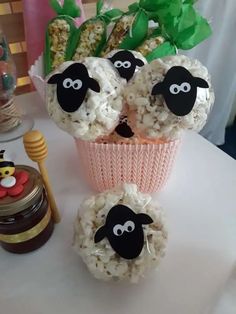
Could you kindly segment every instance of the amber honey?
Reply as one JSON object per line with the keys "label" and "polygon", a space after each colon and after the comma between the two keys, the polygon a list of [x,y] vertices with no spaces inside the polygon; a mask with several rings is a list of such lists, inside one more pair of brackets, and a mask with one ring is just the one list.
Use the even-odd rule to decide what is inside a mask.
{"label": "amber honey", "polygon": [[36,169],[26,166],[16,166],[16,171],[27,171],[29,175],[29,179],[24,187],[24,191],[17,197],[7,196],[0,200],[0,242],[2,247],[8,251],[15,253],[24,253],[32,251],[42,246],[50,237],[53,231],[54,226],[51,215],[51,211],[48,202],[46,192],[45,192],[41,176]]}

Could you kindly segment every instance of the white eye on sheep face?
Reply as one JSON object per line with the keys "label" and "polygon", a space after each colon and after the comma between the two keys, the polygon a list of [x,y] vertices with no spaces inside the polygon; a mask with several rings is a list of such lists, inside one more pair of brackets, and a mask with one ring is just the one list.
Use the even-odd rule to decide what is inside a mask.
{"label": "white eye on sheep face", "polygon": [[72,79],[68,78],[67,78],[65,79],[64,79],[63,83],[63,87],[67,89],[73,86],[73,82]]}
{"label": "white eye on sheep face", "polygon": [[113,231],[114,235],[119,236],[121,236],[123,234],[124,230],[123,226],[119,224],[118,224],[113,227]]}
{"label": "white eye on sheep face", "polygon": [[123,65],[122,61],[115,61],[114,66],[117,68],[119,68],[123,66]]}
{"label": "white eye on sheep face", "polygon": [[127,61],[123,62],[123,67],[126,68],[130,68],[131,66],[131,62],[130,61]]}
{"label": "white eye on sheep face", "polygon": [[73,87],[75,90],[79,90],[82,86],[82,81],[78,79],[73,82]]}
{"label": "white eye on sheep face", "polygon": [[129,233],[134,231],[135,227],[135,225],[133,221],[127,221],[124,225],[123,227],[125,231]]}
{"label": "white eye on sheep face", "polygon": [[182,92],[186,93],[190,91],[191,89],[191,85],[189,83],[185,82],[181,84],[180,88]]}
{"label": "white eye on sheep face", "polygon": [[181,91],[180,86],[176,84],[172,84],[169,89],[170,93],[175,95],[179,93]]}

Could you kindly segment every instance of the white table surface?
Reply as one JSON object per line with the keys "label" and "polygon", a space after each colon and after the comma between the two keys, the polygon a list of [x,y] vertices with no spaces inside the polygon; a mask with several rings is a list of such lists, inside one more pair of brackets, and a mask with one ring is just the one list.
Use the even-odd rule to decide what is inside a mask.
{"label": "white table surface", "polygon": [[[49,152],[47,165],[58,205],[62,216],[62,223],[57,225],[51,239],[40,250],[24,255],[15,255],[0,249],[0,314],[7,314],[116,314],[120,313],[135,314],[196,314],[211,313],[211,309],[235,264],[236,258],[236,162],[197,134],[186,133],[172,175],[165,189],[153,197],[161,202],[166,212],[169,230],[169,241],[167,254],[158,271],[152,273],[137,285],[105,283],[93,279],[80,259],[71,248],[73,232],[73,222],[81,200],[92,192],[81,176],[75,146],[72,138],[57,128],[48,118],[44,106],[36,93],[16,97],[17,103],[31,112],[35,119],[35,128],[40,129],[48,140]],[[23,149],[22,139],[1,145],[1,149],[6,149],[16,162],[31,165]]]}

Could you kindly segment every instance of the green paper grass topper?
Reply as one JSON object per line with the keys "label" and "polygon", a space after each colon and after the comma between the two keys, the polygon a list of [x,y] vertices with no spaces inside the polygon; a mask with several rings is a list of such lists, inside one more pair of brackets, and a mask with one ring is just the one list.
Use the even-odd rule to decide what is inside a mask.
{"label": "green paper grass topper", "polygon": [[58,0],[50,0],[50,4],[54,11],[59,15],[67,15],[73,17],[73,18],[80,17],[81,13],[80,7],[79,6],[76,2],[76,0],[64,0],[63,3],[63,4]]}
{"label": "green paper grass topper", "polygon": [[159,20],[162,16],[162,20],[163,19],[167,17],[176,16],[180,14],[182,5],[182,0],[140,0],[139,2],[139,6],[144,9],[148,13],[150,18],[153,18],[158,17]]}
{"label": "green paper grass topper", "polygon": [[190,49],[194,47],[201,42],[210,36],[212,32],[209,24],[206,19],[201,16],[195,9],[193,5],[195,1],[191,0],[184,0],[181,4],[180,12],[172,10],[171,14],[168,8],[164,8],[161,10],[156,12],[154,20],[158,22],[163,34],[168,40],[168,41],[174,45],[179,49]]}
{"label": "green paper grass topper", "polygon": [[132,6],[137,5],[145,10],[151,20],[157,22],[161,31],[162,35],[165,39],[165,43],[152,51],[151,55],[147,57],[148,61],[153,60],[153,58],[159,57],[166,53],[168,54],[176,54],[177,48],[186,50],[192,48],[210,36],[212,32],[209,24],[206,19],[199,14],[194,7],[196,0],[140,0],[139,4],[133,4]]}

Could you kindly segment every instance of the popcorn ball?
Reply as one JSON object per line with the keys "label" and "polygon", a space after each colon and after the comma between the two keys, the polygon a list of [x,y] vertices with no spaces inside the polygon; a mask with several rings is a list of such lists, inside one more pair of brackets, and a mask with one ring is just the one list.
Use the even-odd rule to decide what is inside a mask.
{"label": "popcorn ball", "polygon": [[178,138],[182,130],[189,129],[200,131],[205,124],[214,101],[214,94],[207,68],[202,65],[198,60],[191,59],[183,55],[177,55],[155,60],[149,64],[144,66],[130,81],[124,92],[124,96],[133,116],[133,129],[140,134],[149,138],[161,138],[171,140]]}
{"label": "popcorn ball", "polygon": [[159,206],[151,204],[151,196],[139,192],[136,185],[132,184],[124,184],[123,188],[116,188],[93,196],[84,201],[79,210],[74,227],[74,238],[73,249],[80,255],[90,271],[95,278],[106,281],[113,280],[117,281],[126,280],[136,284],[148,271],[157,267],[161,259],[165,254],[167,239],[167,232],[165,222],[162,211]]}
{"label": "popcorn ball", "polygon": [[123,99],[122,95],[124,84],[127,82],[121,78],[116,70],[108,60],[94,57],[88,57],[82,62],[65,62],[55,71],[49,77],[47,83],[47,108],[50,116],[59,127],[69,133],[76,138],[84,140],[92,141],[101,136],[106,135],[113,131],[119,121],[119,117],[123,107]]}

